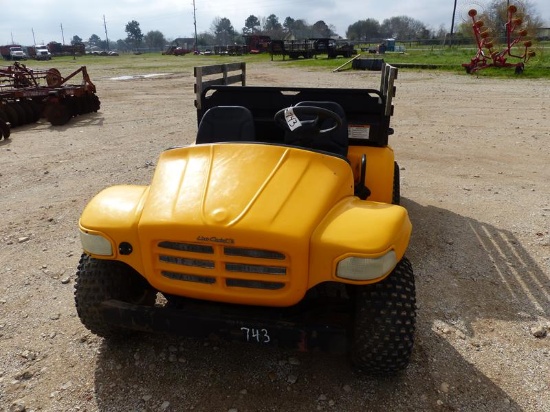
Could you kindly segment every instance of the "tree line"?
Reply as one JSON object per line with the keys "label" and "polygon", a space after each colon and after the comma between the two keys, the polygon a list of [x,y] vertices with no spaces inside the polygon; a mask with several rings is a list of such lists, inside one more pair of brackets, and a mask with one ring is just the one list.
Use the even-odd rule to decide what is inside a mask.
{"label": "tree line", "polygon": [[[243,35],[262,35],[277,39],[282,39],[291,32],[299,39],[318,37],[340,38],[333,25],[320,20],[310,25],[303,19],[295,19],[289,16],[281,22],[278,16],[272,14],[266,17],[251,15],[247,17],[241,30],[236,30],[230,20],[226,17],[214,19],[209,30],[197,34],[196,46],[243,44]],[[349,25],[345,34],[346,39],[357,42],[371,43],[386,38],[395,38],[402,41],[433,40],[443,40],[450,32],[443,24],[435,31],[422,22],[407,16],[396,16],[381,21],[371,18],[359,20]],[[125,31],[128,37],[110,43],[94,34],[88,39],[88,44],[104,50],[116,49],[123,51],[145,48],[161,50],[174,39],[167,39],[161,31],[153,30],[143,35],[139,22],[132,20],[126,24]],[[506,21],[506,3],[499,0],[493,0],[480,14],[486,27],[498,34]],[[522,6],[523,17],[525,28],[532,33],[544,23],[531,1],[523,1]],[[470,40],[472,36],[471,23],[457,16],[457,20],[462,20],[455,29],[454,38]],[[75,35],[71,41],[72,44],[82,43],[83,39]]]}

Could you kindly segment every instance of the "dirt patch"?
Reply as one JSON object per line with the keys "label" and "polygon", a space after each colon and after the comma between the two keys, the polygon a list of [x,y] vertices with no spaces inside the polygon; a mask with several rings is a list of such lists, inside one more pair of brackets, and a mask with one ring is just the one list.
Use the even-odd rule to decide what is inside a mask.
{"label": "dirt patch", "polygon": [[[80,116],[61,128],[42,122],[14,129],[11,140],[0,141],[0,360],[0,410],[13,411],[181,411],[185,410],[250,411],[383,410],[542,411],[550,405],[550,261],[550,145],[549,80],[505,80],[426,72],[401,71],[397,80],[392,142],[401,170],[403,203],[409,210],[415,230],[408,255],[416,274],[419,306],[417,338],[411,365],[397,380],[375,380],[352,371],[345,357],[318,353],[303,353],[236,344],[207,342],[152,336],[112,345],[91,334],[78,322],[73,299],[74,275],[81,251],[77,233],[77,220],[85,204],[102,189],[113,184],[149,184],[159,152],[169,147],[193,142],[196,127],[192,76],[188,74],[136,78],[119,82],[106,77],[95,81],[102,104],[99,113]],[[360,71],[337,73],[291,69],[260,64],[248,67],[248,84],[378,88],[380,74]]]}

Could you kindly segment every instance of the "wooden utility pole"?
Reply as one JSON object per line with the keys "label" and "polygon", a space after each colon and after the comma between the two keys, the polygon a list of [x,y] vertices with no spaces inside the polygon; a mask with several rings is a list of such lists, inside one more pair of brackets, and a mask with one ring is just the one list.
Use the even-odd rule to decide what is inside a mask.
{"label": "wooden utility pole", "polygon": [[195,41],[194,50],[195,52],[199,49],[197,49],[198,41],[197,30],[196,17],[196,13],[195,0],[193,0],[193,9],[194,25]]}
{"label": "wooden utility pole", "polygon": [[106,36],[107,50],[110,50],[109,45],[109,41],[107,32],[107,28],[106,24],[105,15],[103,15],[104,24],[105,34]]}
{"label": "wooden utility pole", "polygon": [[454,31],[455,13],[456,15],[457,0],[454,0],[454,6],[452,15],[452,19],[450,36],[449,47],[453,46],[452,45]]}

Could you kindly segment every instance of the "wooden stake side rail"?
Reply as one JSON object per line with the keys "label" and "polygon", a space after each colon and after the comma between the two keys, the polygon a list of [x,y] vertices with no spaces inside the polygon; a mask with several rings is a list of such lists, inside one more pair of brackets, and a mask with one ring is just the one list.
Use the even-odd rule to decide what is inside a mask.
{"label": "wooden stake side rail", "polygon": [[[217,65],[196,67],[194,69],[194,76],[196,79],[194,87],[194,91],[196,95],[195,104],[196,109],[200,109],[202,91],[206,88],[213,85],[228,85],[237,83],[241,83],[242,86],[246,86],[246,63],[242,62],[238,63],[233,63]],[[218,74],[223,74],[223,78],[217,78],[209,80],[204,80],[203,77]],[[240,71],[240,74],[229,74],[236,71]]]}
{"label": "wooden stake side rail", "polygon": [[392,100],[396,93],[396,88],[394,85],[394,81],[397,77],[398,69],[386,63],[384,63],[382,70],[381,83],[380,90],[383,96],[385,96],[385,109],[384,113],[387,117],[392,115]]}

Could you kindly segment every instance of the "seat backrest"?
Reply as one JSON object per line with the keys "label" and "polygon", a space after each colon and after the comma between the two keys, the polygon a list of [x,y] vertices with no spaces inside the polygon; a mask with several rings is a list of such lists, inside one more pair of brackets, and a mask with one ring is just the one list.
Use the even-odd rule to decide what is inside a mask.
{"label": "seat backrest", "polygon": [[211,108],[205,112],[200,122],[197,133],[196,144],[238,141],[255,141],[255,130],[253,116],[249,109],[242,106],[217,106]]}
{"label": "seat backrest", "polygon": [[[341,156],[346,157],[348,152],[348,127],[345,112],[341,105],[332,101],[301,101],[295,106],[312,106],[319,107],[330,110],[339,115],[342,120],[342,125],[334,130],[308,139],[305,146],[311,149],[332,153]],[[322,129],[331,127],[335,121],[331,119],[327,119],[320,125]],[[292,132],[289,132],[285,138],[288,143],[297,136],[292,136]],[[300,142],[294,144],[300,145]]]}

